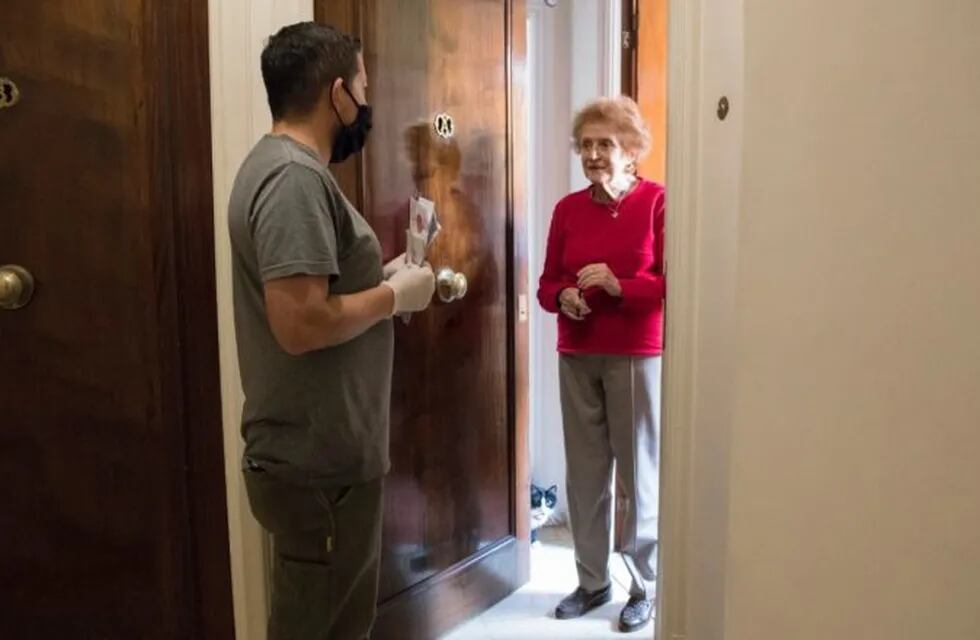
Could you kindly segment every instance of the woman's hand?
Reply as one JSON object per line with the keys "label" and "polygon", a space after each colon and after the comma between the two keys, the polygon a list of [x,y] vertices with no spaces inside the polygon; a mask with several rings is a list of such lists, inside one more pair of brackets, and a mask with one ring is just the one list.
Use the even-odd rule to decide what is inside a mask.
{"label": "woman's hand", "polygon": [[580,290],[584,290],[594,287],[598,287],[604,290],[610,295],[614,297],[619,297],[623,294],[620,282],[605,263],[589,264],[578,272],[578,286]]}
{"label": "woman's hand", "polygon": [[559,296],[560,309],[563,314],[573,320],[580,321],[584,319],[591,311],[581,294],[580,289],[570,287],[562,290]]}

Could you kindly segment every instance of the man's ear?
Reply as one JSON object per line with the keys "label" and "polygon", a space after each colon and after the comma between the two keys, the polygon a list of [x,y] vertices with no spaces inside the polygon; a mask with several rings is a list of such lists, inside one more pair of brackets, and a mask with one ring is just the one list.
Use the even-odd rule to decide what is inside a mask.
{"label": "man's ear", "polygon": [[331,83],[328,98],[333,105],[337,105],[342,104],[342,93],[344,92],[343,85],[343,78],[338,77]]}

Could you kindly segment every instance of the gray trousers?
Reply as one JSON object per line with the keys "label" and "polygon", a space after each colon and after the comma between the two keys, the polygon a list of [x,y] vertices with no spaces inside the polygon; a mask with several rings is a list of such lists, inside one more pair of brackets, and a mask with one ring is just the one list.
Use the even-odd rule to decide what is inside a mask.
{"label": "gray trousers", "polygon": [[659,497],[659,440],[661,357],[644,357],[589,355],[562,355],[560,361],[560,385],[567,469],[567,487],[570,517],[580,586],[592,592],[610,584],[608,564],[611,547],[612,472],[614,462],[628,501],[625,523],[623,558],[632,578],[630,595],[651,598],[655,596]]}
{"label": "gray trousers", "polygon": [[365,640],[369,638],[376,614],[380,560],[383,479],[349,487],[329,489],[317,489],[291,485],[260,471],[246,470],[244,474],[251,510],[261,525],[272,534],[274,559],[271,613],[268,625],[268,640]]}

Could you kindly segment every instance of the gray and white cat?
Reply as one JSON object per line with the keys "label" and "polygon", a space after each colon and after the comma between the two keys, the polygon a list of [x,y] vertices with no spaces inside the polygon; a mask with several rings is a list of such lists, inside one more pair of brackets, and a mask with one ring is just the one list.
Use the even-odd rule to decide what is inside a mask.
{"label": "gray and white cat", "polygon": [[531,492],[530,527],[531,531],[530,535],[531,543],[537,542],[537,534],[539,529],[549,521],[557,503],[558,497],[558,489],[557,485],[552,485],[549,489],[544,489],[533,484],[531,484]]}

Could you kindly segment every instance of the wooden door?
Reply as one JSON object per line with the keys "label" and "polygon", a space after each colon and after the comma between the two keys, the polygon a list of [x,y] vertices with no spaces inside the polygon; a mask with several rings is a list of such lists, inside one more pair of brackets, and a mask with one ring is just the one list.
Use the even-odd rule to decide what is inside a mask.
{"label": "wooden door", "polygon": [[643,116],[652,134],[653,147],[640,166],[641,175],[652,180],[663,183],[666,176],[667,91],[668,13],[668,0],[628,0],[626,4],[633,9],[627,13],[624,21],[632,35],[629,49],[624,51],[624,70],[629,70],[630,76],[624,77],[623,93],[632,97],[638,102]]}
{"label": "wooden door", "polygon": [[[349,193],[376,230],[389,257],[404,250],[409,198],[416,192],[434,201],[442,229],[428,255],[436,271],[445,266],[466,276],[469,286],[465,298],[448,304],[438,302],[406,326],[397,321],[391,434],[392,470],[387,480],[379,620],[375,638],[428,639],[505,597],[526,580],[528,570],[526,438],[523,404],[523,328],[519,314],[519,297],[526,294],[522,264],[519,200],[519,157],[515,152],[512,110],[519,99],[512,55],[522,52],[523,14],[518,3],[493,0],[326,0],[318,4],[318,19],[359,35],[363,41],[375,125],[363,157],[338,170]],[[439,114],[448,114],[454,124],[452,134],[440,137],[433,123]]]}
{"label": "wooden door", "polygon": [[37,289],[28,307],[0,312],[0,636],[5,639],[224,639],[233,637],[217,369],[207,51],[207,3],[194,0],[3,0],[0,4],[0,76],[19,101],[0,110],[0,265],[18,263],[34,274]]}

